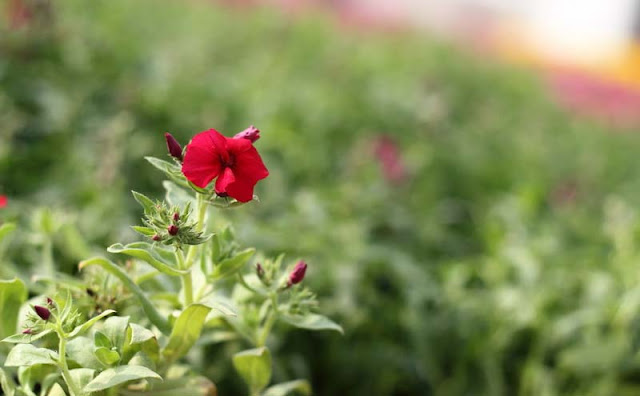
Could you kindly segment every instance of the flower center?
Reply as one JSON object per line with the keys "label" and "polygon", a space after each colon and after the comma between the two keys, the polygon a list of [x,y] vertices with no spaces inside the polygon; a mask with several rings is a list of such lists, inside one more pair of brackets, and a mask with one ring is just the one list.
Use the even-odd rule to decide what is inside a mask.
{"label": "flower center", "polygon": [[231,168],[234,166],[235,162],[235,157],[233,154],[229,153],[228,156],[227,155],[225,159],[223,156],[219,156],[221,164],[223,168]]}

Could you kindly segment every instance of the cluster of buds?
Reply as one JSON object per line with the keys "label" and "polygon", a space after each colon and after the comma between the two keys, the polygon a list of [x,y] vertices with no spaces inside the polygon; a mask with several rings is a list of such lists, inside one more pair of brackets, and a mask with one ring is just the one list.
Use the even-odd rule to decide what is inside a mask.
{"label": "cluster of buds", "polygon": [[210,236],[206,236],[201,232],[196,231],[196,223],[190,221],[191,209],[189,202],[181,212],[179,206],[168,206],[163,202],[158,202],[154,203],[148,198],[138,193],[134,193],[135,198],[145,208],[145,215],[143,219],[144,227],[134,227],[134,230],[152,239],[153,241],[162,243],[166,245],[195,245],[200,244],[208,240]]}
{"label": "cluster of buds", "polygon": [[52,310],[56,310],[57,306],[51,298],[47,297],[46,300],[46,304],[40,305],[32,305],[33,312],[28,314],[27,321],[27,327],[21,332],[24,334],[35,334],[43,330],[46,325],[52,318]]}

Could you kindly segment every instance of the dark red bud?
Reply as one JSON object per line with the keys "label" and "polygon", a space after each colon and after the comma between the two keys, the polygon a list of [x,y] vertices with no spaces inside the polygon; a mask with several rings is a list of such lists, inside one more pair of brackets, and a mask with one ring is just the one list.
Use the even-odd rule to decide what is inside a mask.
{"label": "dark red bud", "polygon": [[161,239],[160,235],[156,234],[152,236],[152,240],[156,241],[160,241],[162,238]]}
{"label": "dark red bud", "polygon": [[48,306],[53,307],[54,303],[52,299],[48,297],[47,296],[46,301]]}
{"label": "dark red bud", "polygon": [[177,141],[171,134],[167,133],[165,133],[165,137],[169,154],[173,157],[181,161],[183,160],[182,149],[180,145]]}
{"label": "dark red bud", "polygon": [[175,214],[174,212],[173,219],[174,222],[178,222],[180,218],[180,215],[177,211]]}
{"label": "dark red bud", "polygon": [[33,334],[33,330],[29,328],[27,328],[23,330],[22,333],[23,334]]}
{"label": "dark red bud", "polygon": [[174,236],[178,233],[179,229],[177,226],[172,224],[172,225],[169,226],[167,230],[170,235]]}
{"label": "dark red bud", "polygon": [[51,314],[50,310],[42,306],[39,306],[37,305],[33,307],[37,315],[42,319],[46,321],[50,318]]}
{"label": "dark red bud", "polygon": [[288,287],[292,285],[300,283],[304,278],[306,273],[307,265],[305,261],[300,260],[296,265],[293,270],[290,274],[289,277],[287,284]]}
{"label": "dark red bud", "polygon": [[257,263],[256,266],[256,272],[259,278],[261,279],[265,276],[265,272],[263,268],[260,263]]}
{"label": "dark red bud", "polygon": [[260,135],[259,136],[260,131],[252,125],[241,132],[240,132],[233,137],[236,138],[242,138],[250,140],[253,143],[259,139]]}

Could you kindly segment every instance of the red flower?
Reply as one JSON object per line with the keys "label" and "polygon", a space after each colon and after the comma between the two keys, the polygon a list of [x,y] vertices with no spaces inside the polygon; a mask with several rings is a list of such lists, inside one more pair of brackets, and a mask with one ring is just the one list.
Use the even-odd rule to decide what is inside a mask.
{"label": "red flower", "polygon": [[217,177],[215,185],[215,192],[220,195],[233,197],[241,202],[249,202],[253,197],[253,190],[256,183],[260,180],[266,178],[269,174],[260,156],[250,140],[245,138],[228,138],[213,129],[196,134],[187,146],[182,169],[183,173],[189,181],[201,188],[205,188],[211,181]]}
{"label": "red flower", "polygon": [[2,195],[0,195],[0,209],[6,207],[8,203],[8,198],[6,196]]}

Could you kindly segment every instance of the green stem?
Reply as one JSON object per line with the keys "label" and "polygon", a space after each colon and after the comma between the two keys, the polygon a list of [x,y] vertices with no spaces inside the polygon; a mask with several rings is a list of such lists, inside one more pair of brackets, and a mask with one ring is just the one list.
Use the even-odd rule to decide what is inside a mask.
{"label": "green stem", "polygon": [[[193,302],[193,294],[192,275],[192,271],[188,271],[186,274],[181,275],[182,287],[184,294],[184,303],[185,307],[191,305]],[[186,269],[184,255],[181,249],[176,247],[175,253],[178,263],[178,267],[182,270]]]}
{"label": "green stem", "polygon": [[270,313],[263,327],[262,326],[262,331],[260,335],[257,340],[257,346],[259,347],[264,346],[272,328],[275,323],[277,318],[279,315],[277,299],[276,293],[271,293],[270,297],[272,305]]}
{"label": "green stem", "polygon": [[[201,232],[204,228],[206,212],[208,206],[205,200],[205,195],[197,193],[197,207],[198,217],[195,232]],[[189,249],[187,256],[186,261],[187,268],[190,268],[193,263],[195,256],[200,245],[192,245]]]}
{"label": "green stem", "polygon": [[63,378],[67,385],[71,396],[81,396],[83,395],[82,391],[78,388],[77,384],[74,382],[69,370],[66,359],[66,344],[67,342],[66,335],[60,327],[58,327],[57,331],[59,339],[59,362],[62,373]]}

